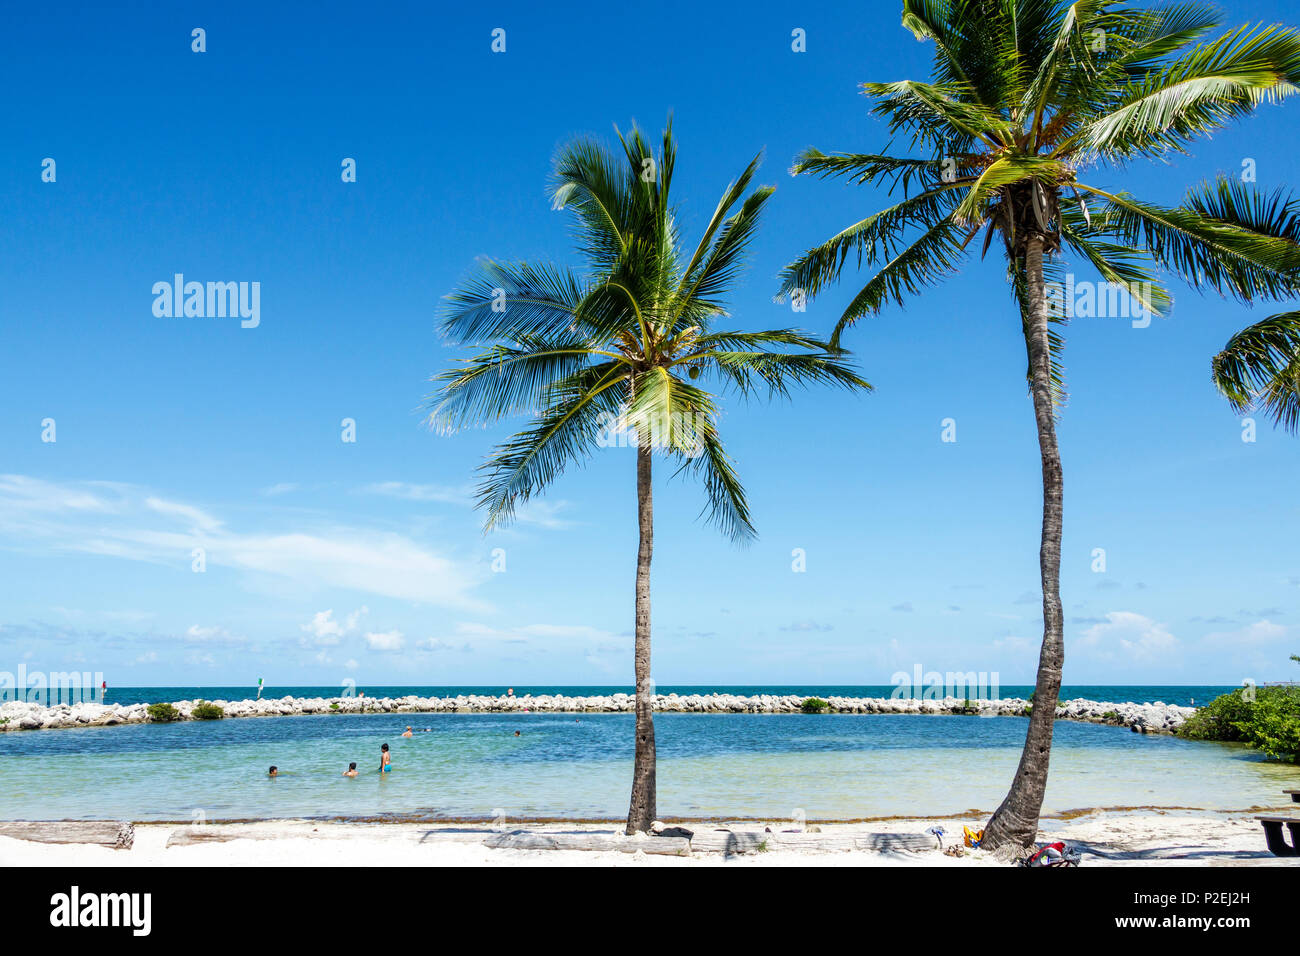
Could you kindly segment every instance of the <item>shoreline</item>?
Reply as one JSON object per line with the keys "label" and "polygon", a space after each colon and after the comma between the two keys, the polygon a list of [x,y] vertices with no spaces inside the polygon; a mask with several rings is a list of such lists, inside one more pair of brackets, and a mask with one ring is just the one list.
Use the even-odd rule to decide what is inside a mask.
{"label": "shoreline", "polygon": [[[670,850],[662,837],[626,837],[612,824],[506,822],[504,826],[440,823],[436,825],[335,823],[297,819],[242,824],[210,823],[200,825],[136,824],[128,849],[84,843],[53,843],[0,835],[0,853],[11,866],[238,866],[283,865],[329,868],[356,866],[622,866],[1006,866],[1014,863],[1012,856],[961,847],[961,856],[946,856],[928,829],[942,826],[944,848],[961,843],[962,825],[983,826],[984,820],[965,814],[851,823],[813,823],[802,829],[785,820],[686,824],[692,835],[684,853]],[[1045,820],[1039,832],[1039,841],[1063,841],[1081,851],[1084,866],[1286,866],[1289,862],[1268,853],[1261,829],[1253,819],[1237,813],[1096,812],[1068,820]],[[535,841],[525,848],[507,838],[521,835]]]}
{"label": "shoreline", "polygon": [[[472,713],[477,714],[535,713],[552,714],[629,713],[634,711],[634,696],[621,693],[583,697],[559,695],[423,697],[369,698],[360,697],[251,699],[236,701],[217,700],[203,701],[223,708],[223,719],[285,716]],[[9,701],[0,706],[0,732],[167,722],[150,719],[146,703],[126,705],[90,703],[43,705],[22,701]],[[830,715],[869,714],[953,715],[985,717],[1028,716],[1030,701],[1020,698],[981,699],[937,698],[864,698],[827,697]],[[1173,733],[1197,708],[1162,703],[1102,702],[1080,698],[1058,702],[1056,719],[1122,726],[1139,733]],[[804,695],[675,694],[656,697],[655,713],[800,715]],[[170,701],[180,721],[199,720],[192,715],[199,700]]]}
{"label": "shoreline", "polygon": [[[208,820],[205,825],[217,827],[240,827],[276,824],[295,824],[378,828],[412,826],[441,827],[465,826],[492,827],[495,818],[488,816],[433,816],[414,813],[395,813],[388,815],[360,816],[332,815],[325,816],[231,817]],[[1236,818],[1289,810],[1289,805],[1283,807],[1262,805],[1243,808],[1218,808],[1147,804],[1130,806],[1083,807],[1040,814],[1040,820],[1050,824],[1066,824],[1095,815],[1108,814],[1124,815],[1145,814]],[[569,826],[596,827],[623,824],[625,817],[568,817],[552,816],[510,816],[510,826],[525,827]],[[773,817],[736,815],[698,816],[672,815],[672,825],[707,826],[757,826],[772,824]],[[896,823],[923,819],[913,814],[888,814],[852,817],[821,817],[809,821],[810,825],[843,826]],[[994,809],[970,808],[962,811],[934,814],[934,819],[988,820]],[[133,819],[125,821],[135,827],[190,827],[194,821],[185,819]],[[0,823],[88,823],[99,818],[5,818]]]}

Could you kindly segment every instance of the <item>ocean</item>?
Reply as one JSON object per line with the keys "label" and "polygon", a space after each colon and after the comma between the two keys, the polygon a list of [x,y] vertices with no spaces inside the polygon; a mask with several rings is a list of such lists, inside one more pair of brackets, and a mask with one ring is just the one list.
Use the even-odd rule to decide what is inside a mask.
{"label": "ocean", "polygon": [[[361,820],[616,819],[625,816],[631,775],[633,718],[628,714],[345,714],[93,727],[0,733],[0,819],[128,819],[138,821],[211,821],[300,817]],[[975,819],[997,807],[1015,770],[1027,724],[1024,718],[970,716],[677,714],[657,714],[659,813],[673,819],[739,818],[837,820],[893,816],[969,816]],[[1045,808],[1048,813],[1098,807],[1235,810],[1282,805],[1282,789],[1300,787],[1300,767],[1269,762],[1243,746],[1137,734],[1121,727],[1059,721]],[[382,743],[390,745],[395,770],[382,777],[377,771]],[[360,777],[342,777],[348,762],[357,762]],[[408,723],[419,730],[411,739],[399,736]],[[235,696],[204,687],[202,697]],[[272,763],[283,773],[275,780],[266,775]]]}

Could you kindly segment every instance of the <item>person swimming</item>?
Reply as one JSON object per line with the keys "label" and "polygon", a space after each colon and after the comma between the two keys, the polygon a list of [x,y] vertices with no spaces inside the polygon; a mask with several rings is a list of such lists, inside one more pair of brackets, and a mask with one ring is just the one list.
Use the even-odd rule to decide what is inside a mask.
{"label": "person swimming", "polygon": [[384,743],[381,747],[381,760],[380,773],[386,773],[391,772],[392,767],[391,762],[391,757],[388,744]]}
{"label": "person swimming", "polygon": [[515,730],[514,732],[514,736],[516,737],[520,737],[521,736],[521,732],[519,730]]}
{"label": "person swimming", "polygon": [[356,762],[350,762],[348,769],[344,771],[342,775],[346,777],[358,777],[357,765]]}
{"label": "person swimming", "polygon": [[401,736],[405,738],[409,738],[413,737],[413,732],[411,727],[407,726],[404,733]]}
{"label": "person swimming", "polygon": [[268,775],[270,778],[274,778],[278,776],[278,767],[275,765],[271,765],[269,769]]}

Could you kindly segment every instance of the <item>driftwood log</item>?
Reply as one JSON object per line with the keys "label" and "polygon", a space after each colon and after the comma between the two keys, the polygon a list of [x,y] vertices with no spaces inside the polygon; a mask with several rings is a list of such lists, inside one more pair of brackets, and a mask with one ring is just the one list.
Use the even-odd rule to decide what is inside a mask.
{"label": "driftwood log", "polygon": [[701,828],[696,830],[691,842],[694,851],[720,852],[726,855],[745,855],[778,848],[796,848],[825,851],[869,850],[879,852],[924,852],[938,849],[938,842],[932,835],[880,833],[838,835],[804,831],[753,831]]}
{"label": "driftwood log", "polygon": [[15,821],[11,822],[0,822],[0,836],[40,843],[61,844],[89,844],[106,846],[116,849],[131,849],[134,839],[134,826],[131,822],[109,821]]}
{"label": "driftwood log", "polygon": [[628,853],[643,852],[647,854],[689,856],[691,852],[691,840],[680,837],[649,837],[642,839],[622,838],[592,833],[541,833],[518,830],[487,837],[482,844],[490,848],[536,850],[614,851]]}

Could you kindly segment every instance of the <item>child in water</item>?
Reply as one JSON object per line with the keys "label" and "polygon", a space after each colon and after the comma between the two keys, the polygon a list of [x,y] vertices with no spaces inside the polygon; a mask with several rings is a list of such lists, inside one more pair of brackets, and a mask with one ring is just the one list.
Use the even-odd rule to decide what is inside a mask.
{"label": "child in water", "polygon": [[350,762],[348,769],[344,771],[342,775],[346,777],[354,777],[358,776],[357,766],[356,762]]}
{"label": "child in water", "polygon": [[388,744],[384,743],[381,747],[381,759],[380,774],[391,772],[392,767]]}

